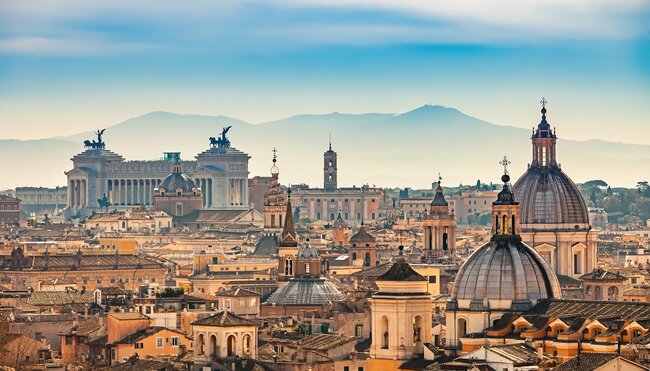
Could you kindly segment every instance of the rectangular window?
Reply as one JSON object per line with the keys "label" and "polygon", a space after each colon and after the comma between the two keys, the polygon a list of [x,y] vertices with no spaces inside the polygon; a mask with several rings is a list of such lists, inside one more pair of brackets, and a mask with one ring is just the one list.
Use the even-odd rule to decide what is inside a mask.
{"label": "rectangular window", "polygon": [[158,348],[162,348],[163,346],[163,338],[158,337],[157,339],[156,337],[156,347]]}
{"label": "rectangular window", "polygon": [[177,337],[171,337],[171,346],[174,347],[180,346],[179,345],[179,338]]}
{"label": "rectangular window", "polygon": [[316,219],[319,220],[321,219],[321,213],[317,213],[316,215]]}
{"label": "rectangular window", "polygon": [[376,215],[373,211],[373,213],[371,213],[371,219],[374,220],[376,219]]}
{"label": "rectangular window", "polygon": [[226,310],[230,310],[231,308],[231,299],[226,299],[225,302],[225,308]]}
{"label": "rectangular window", "polygon": [[135,349],[142,349],[143,347],[143,343],[141,342],[136,342],[134,346]]}
{"label": "rectangular window", "polygon": [[238,298],[238,303],[239,307],[245,307],[245,298],[240,298],[239,300]]}
{"label": "rectangular window", "polygon": [[429,283],[436,283],[437,276],[429,276]]}

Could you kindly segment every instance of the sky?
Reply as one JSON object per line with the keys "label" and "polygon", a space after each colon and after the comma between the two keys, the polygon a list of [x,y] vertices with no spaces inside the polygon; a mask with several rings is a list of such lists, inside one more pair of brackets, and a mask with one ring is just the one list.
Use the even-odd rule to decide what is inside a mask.
{"label": "sky", "polygon": [[424,104],[438,104],[456,108],[467,114],[498,124],[529,128],[538,121],[539,99],[546,96],[560,135],[568,139],[597,139],[650,145],[650,0],[532,0],[478,1],[356,0],[198,1],[134,0],[91,1],[79,0],[3,0],[0,9],[0,139],[32,139],[69,135],[111,125],[153,111],[232,116],[255,124],[304,113],[406,112]]}

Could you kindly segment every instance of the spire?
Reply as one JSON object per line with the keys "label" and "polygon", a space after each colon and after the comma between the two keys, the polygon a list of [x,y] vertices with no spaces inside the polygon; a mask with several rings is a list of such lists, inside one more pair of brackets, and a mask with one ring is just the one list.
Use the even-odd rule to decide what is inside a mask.
{"label": "spire", "polygon": [[285,221],[282,233],[282,237],[281,246],[297,246],[297,236],[296,232],[293,218],[293,214],[291,202],[291,189],[289,188],[287,192],[288,194],[287,205],[286,210]]}
{"label": "spire", "polygon": [[496,205],[517,205],[518,203],[514,201],[514,196],[509,187],[510,177],[508,173],[507,166],[511,163],[505,155],[499,163],[504,167],[504,173],[501,178],[501,179],[504,184],[503,189],[499,192],[497,200],[492,204]]}
{"label": "spire", "polygon": [[442,176],[441,178],[440,173],[438,173],[438,184],[435,191],[435,195],[430,205],[435,207],[437,206],[444,207],[448,207],[448,203],[445,198],[443,190],[441,186]]}
{"label": "spire", "polygon": [[542,106],[541,112],[542,114],[541,120],[536,130],[533,130],[532,140],[533,142],[533,158],[531,166],[537,166],[548,167],[557,165],[556,158],[556,152],[555,147],[557,138],[554,130],[552,130],[550,125],[547,120],[546,115],[547,111],[546,106],[548,102],[544,97],[540,102]]}
{"label": "spire", "polygon": [[507,168],[510,162],[505,155],[503,159],[499,162],[504,168],[504,173],[501,178],[503,183],[503,188],[499,193],[496,201],[492,202],[492,229],[493,239],[499,236],[511,236],[518,235],[519,229],[519,203],[515,201],[514,196],[509,185],[510,177]]}
{"label": "spire", "polygon": [[542,115],[541,120],[534,134],[534,137],[541,138],[551,138],[556,136],[551,129],[550,125],[547,121],[546,114],[547,110],[545,106],[548,102],[544,97],[539,103],[543,105],[541,111]]}
{"label": "spire", "polygon": [[279,174],[279,170],[276,164],[277,160],[277,151],[275,147],[274,147],[272,151],[273,153],[273,157],[272,162],[273,164],[271,168],[271,173],[272,175],[276,175]]}
{"label": "spire", "polygon": [[331,136],[331,132],[329,135],[329,151],[332,151],[332,145]]}

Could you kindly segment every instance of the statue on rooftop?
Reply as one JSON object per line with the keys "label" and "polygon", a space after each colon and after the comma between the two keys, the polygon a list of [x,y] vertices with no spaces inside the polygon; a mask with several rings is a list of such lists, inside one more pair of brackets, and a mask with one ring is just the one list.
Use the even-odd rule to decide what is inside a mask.
{"label": "statue on rooftop", "polygon": [[97,137],[97,141],[93,140],[92,141],[88,140],[84,140],[84,147],[87,149],[103,149],[105,148],[105,144],[103,141],[102,136],[106,129],[96,130],[95,134]]}
{"label": "statue on rooftop", "polygon": [[209,138],[211,147],[214,148],[229,148],[230,146],[230,141],[228,140],[226,135],[231,128],[233,126],[227,126],[229,127],[224,127],[222,131],[220,136],[218,138],[212,137]]}

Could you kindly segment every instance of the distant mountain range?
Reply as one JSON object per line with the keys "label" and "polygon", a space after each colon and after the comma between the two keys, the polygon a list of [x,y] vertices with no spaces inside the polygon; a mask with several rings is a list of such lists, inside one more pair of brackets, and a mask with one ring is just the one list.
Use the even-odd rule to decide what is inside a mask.
{"label": "distant mountain range", "polygon": [[[122,122],[107,129],[104,135],[107,148],[132,160],[161,158],[163,151],[180,151],[182,157],[188,159],[208,148],[208,138],[219,134],[222,127],[232,125],[229,135],[233,146],[252,155],[250,166],[251,175],[268,175],[271,164],[271,149],[277,147],[281,181],[285,184],[306,182],[314,187],[322,184],[322,155],[328,144],[328,135],[332,136],[333,148],[339,154],[339,184],[349,186],[366,183],[389,187],[427,188],[441,171],[445,183],[455,186],[462,182],[473,185],[478,178],[483,182],[498,181],[502,170],[497,161],[506,154],[512,161],[510,172],[515,179],[524,172],[531,157],[530,130],[492,124],[466,115],[453,108],[426,105],[402,114],[347,114],[299,115],[276,121],[254,124],[224,116],[183,115],[165,112],[154,112]],[[52,186],[65,184],[64,172],[71,168],[70,158],[83,150],[83,139],[94,139],[94,130],[66,137],[35,140],[0,140],[0,189],[20,186]],[[640,180],[650,180],[650,146],[615,143],[601,140],[577,141],[558,139],[558,158],[564,170],[577,182],[600,178],[614,185],[632,187]],[[552,114],[549,119],[562,135],[562,122],[554,122]],[[536,118],[529,123],[531,127],[538,122]]]}

